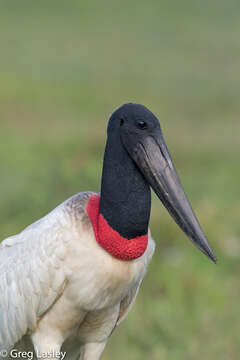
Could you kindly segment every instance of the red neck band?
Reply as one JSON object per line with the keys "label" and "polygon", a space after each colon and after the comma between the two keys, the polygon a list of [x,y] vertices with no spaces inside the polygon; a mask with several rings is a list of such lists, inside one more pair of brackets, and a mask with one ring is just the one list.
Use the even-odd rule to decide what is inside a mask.
{"label": "red neck band", "polygon": [[103,215],[99,213],[100,203],[100,195],[95,194],[90,197],[86,207],[86,210],[91,221],[94,231],[96,240],[100,246],[104,248],[107,251],[113,256],[121,260],[132,260],[137,258],[141,256],[145,251],[147,247],[148,243],[148,234],[136,237],[137,238],[127,239],[123,237],[108,224]]}

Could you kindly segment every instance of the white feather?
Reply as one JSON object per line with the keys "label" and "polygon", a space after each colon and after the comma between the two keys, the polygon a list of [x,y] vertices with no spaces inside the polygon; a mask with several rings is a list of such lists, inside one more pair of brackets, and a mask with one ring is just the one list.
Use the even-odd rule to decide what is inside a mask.
{"label": "white feather", "polygon": [[[1,295],[0,299],[0,350],[4,349],[8,350],[25,334],[27,330],[32,330],[36,327],[38,317],[47,310],[60,294],[61,287],[64,281],[64,266],[59,266],[63,262],[64,252],[66,252],[66,245],[62,239],[67,236],[69,231],[61,208],[57,208],[46,217],[26,229],[18,235],[9,238],[2,242],[0,249],[0,291]],[[59,273],[54,277],[52,271],[57,268]],[[62,231],[56,231],[59,227]],[[59,244],[61,251],[58,249]]]}
{"label": "white feather", "polygon": [[80,193],[69,199],[43,218],[28,227],[18,235],[6,239],[0,246],[0,350],[9,350],[13,347],[26,351],[33,351],[32,339],[35,347],[45,351],[67,349],[69,357],[79,354],[80,344],[84,344],[85,352],[88,342],[104,345],[114,328],[126,315],[135,299],[138,290],[154,251],[154,243],[149,232],[149,241],[147,249],[141,257],[132,261],[121,261],[114,258],[97,244],[91,224],[84,207],[92,193]]}

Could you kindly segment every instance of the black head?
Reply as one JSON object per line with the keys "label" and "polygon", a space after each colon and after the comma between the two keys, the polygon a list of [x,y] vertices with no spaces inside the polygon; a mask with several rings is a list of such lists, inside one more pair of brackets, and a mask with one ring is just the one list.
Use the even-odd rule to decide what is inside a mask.
{"label": "black head", "polygon": [[108,132],[109,136],[112,132],[118,132],[120,135],[123,143],[126,148],[134,148],[138,141],[148,136],[153,136],[161,131],[159,121],[155,115],[143,105],[131,103],[127,103],[129,104],[125,104],[116,110],[111,116],[108,125]]}
{"label": "black head", "polygon": [[159,122],[156,116],[143,105],[130,103],[122,106],[115,111],[110,118],[108,126],[108,138],[120,138],[121,147],[123,146],[146,180],[155,192],[175,221],[193,242],[208,256],[214,261],[216,261],[215,257],[199,224],[196,218],[189,202],[185,194],[177,174],[163,137]]}

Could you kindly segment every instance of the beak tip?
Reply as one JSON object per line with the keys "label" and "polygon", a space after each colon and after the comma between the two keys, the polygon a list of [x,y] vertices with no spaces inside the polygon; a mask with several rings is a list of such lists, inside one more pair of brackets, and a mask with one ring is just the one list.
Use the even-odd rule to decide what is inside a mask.
{"label": "beak tip", "polygon": [[207,252],[204,251],[204,252],[216,265],[218,263],[217,259],[214,254],[212,250],[210,249],[209,248]]}
{"label": "beak tip", "polygon": [[210,246],[204,234],[203,233],[203,237],[200,242],[196,241],[196,237],[195,239],[192,239],[199,249],[211,260],[216,264],[218,263],[217,259],[214,254],[213,251]]}
{"label": "beak tip", "polygon": [[214,263],[217,264],[218,262],[217,258],[213,255],[211,258]]}

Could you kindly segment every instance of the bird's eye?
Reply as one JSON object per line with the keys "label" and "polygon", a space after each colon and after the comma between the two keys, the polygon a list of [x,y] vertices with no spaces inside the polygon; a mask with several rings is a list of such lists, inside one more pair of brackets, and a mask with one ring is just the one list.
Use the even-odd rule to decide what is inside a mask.
{"label": "bird's eye", "polygon": [[124,123],[124,119],[122,117],[120,120],[120,125],[121,127]]}
{"label": "bird's eye", "polygon": [[146,122],[141,120],[140,122],[139,120],[137,124],[138,128],[142,129],[146,129],[147,127],[147,123]]}

